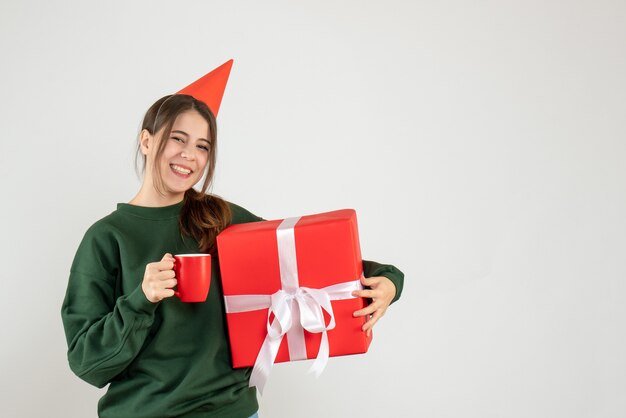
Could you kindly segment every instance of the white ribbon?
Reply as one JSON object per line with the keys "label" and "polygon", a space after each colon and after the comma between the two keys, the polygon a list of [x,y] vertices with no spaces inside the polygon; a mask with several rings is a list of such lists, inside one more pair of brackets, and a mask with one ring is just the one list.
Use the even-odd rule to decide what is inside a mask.
{"label": "white ribbon", "polygon": [[[319,376],[326,366],[329,355],[329,348],[327,332],[335,327],[335,320],[331,300],[353,299],[352,291],[363,289],[359,279],[341,283],[318,289],[299,286],[294,228],[300,218],[286,218],[277,229],[278,253],[282,288],[271,295],[240,295],[224,296],[226,313],[244,312],[268,308],[267,325],[267,334],[254,365],[249,385],[257,387],[262,392],[274,362],[283,338],[287,334],[290,360],[301,360],[307,358],[304,336],[304,330],[313,333],[323,333],[317,357],[309,370]],[[330,318],[327,326],[324,319],[324,310]],[[274,321],[269,320],[273,313]]]}

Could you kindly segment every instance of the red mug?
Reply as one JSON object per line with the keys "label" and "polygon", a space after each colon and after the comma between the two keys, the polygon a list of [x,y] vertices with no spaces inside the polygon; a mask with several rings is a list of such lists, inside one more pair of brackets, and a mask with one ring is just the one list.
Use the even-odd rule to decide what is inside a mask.
{"label": "red mug", "polygon": [[179,297],[182,302],[202,302],[206,301],[210,287],[211,279],[211,258],[210,254],[183,254],[179,255],[175,255],[174,268],[175,274],[177,281],[177,290],[174,294]]}

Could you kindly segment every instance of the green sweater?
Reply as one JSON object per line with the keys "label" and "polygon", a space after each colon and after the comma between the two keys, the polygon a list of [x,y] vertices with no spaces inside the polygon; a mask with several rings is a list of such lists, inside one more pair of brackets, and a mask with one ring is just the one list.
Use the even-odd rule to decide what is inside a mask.
{"label": "green sweater", "polygon": [[[203,303],[184,303],[174,296],[155,304],[147,300],[141,287],[146,265],[159,260],[168,252],[174,254],[199,252],[197,241],[188,237],[182,238],[178,225],[178,216],[183,203],[157,208],[140,207],[127,204],[118,204],[117,210],[94,224],[86,233],[78,249],[71,269],[68,286],[62,308],[62,315],[68,346],[68,360],[71,368],[77,376],[98,387],[110,384],[98,407],[99,416],[128,418],[181,416],[188,417],[248,417],[258,410],[255,388],[247,387],[251,368],[235,369],[231,367],[218,258],[213,257],[211,287],[207,301]],[[365,276],[384,275],[393,281],[397,288],[396,301],[402,289],[404,275],[393,266],[364,261]],[[234,224],[263,220],[240,207],[231,204]]]}

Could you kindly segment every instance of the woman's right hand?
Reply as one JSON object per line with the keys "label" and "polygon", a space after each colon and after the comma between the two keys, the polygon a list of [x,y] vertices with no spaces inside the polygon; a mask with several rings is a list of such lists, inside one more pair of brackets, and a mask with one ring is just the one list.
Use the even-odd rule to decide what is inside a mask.
{"label": "woman's right hand", "polygon": [[146,297],[150,302],[155,303],[159,302],[163,299],[174,296],[174,291],[172,288],[176,286],[177,282],[173,269],[174,263],[174,257],[167,252],[163,257],[161,261],[147,264],[142,284],[142,289]]}

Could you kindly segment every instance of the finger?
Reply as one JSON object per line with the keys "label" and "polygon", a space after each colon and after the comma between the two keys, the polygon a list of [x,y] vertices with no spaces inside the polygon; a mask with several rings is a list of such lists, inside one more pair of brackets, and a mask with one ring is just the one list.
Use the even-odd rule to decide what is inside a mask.
{"label": "finger", "polygon": [[153,275],[154,279],[161,281],[173,279],[175,278],[175,272],[172,270],[163,270]]}
{"label": "finger", "polygon": [[161,284],[165,289],[170,289],[176,286],[177,284],[177,280],[175,279],[168,279],[161,281],[160,285]]}
{"label": "finger", "polygon": [[366,307],[356,311],[353,314],[354,317],[364,316],[373,314],[379,308],[374,302]]}
{"label": "finger", "polygon": [[169,253],[165,253],[161,261],[167,261],[165,260],[173,261],[174,259],[174,257]]}
{"label": "finger", "polygon": [[376,277],[371,277],[369,278],[362,276],[360,279],[363,285],[368,287],[376,283]]}
{"label": "finger", "polygon": [[[175,258],[169,253],[165,253],[160,262],[156,263],[159,265],[159,269],[161,270],[168,269],[172,269],[175,261]],[[171,263],[171,267],[170,265],[169,263]]]}
{"label": "finger", "polygon": [[163,260],[158,262],[152,263],[150,264],[158,271],[172,270],[174,266],[174,260],[169,260],[165,259]]}
{"label": "finger", "polygon": [[362,330],[362,331],[366,332],[368,336],[370,335],[371,331],[378,320],[378,318],[376,318],[372,317],[371,319],[366,322],[367,323],[363,325]]}
{"label": "finger", "polygon": [[369,331],[378,320],[378,318],[373,316],[371,316],[369,320],[362,326],[362,330],[365,331]]}
{"label": "finger", "polygon": [[371,330],[378,321],[384,314],[384,311],[380,310],[377,310],[365,324],[363,325],[362,330],[365,331],[371,331]]}
{"label": "finger", "polygon": [[372,299],[379,296],[378,293],[380,293],[370,289],[366,289],[365,290],[361,290],[353,291],[351,296],[365,298],[370,298]]}
{"label": "finger", "polygon": [[163,289],[163,290],[159,292],[160,301],[161,300],[174,296],[175,294],[174,290],[170,289]]}
{"label": "finger", "polygon": [[172,270],[164,270],[162,271],[151,269],[146,272],[144,280],[153,283],[157,283],[161,281],[170,279],[175,278],[175,272]]}

